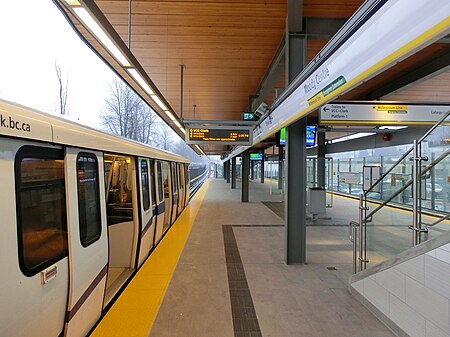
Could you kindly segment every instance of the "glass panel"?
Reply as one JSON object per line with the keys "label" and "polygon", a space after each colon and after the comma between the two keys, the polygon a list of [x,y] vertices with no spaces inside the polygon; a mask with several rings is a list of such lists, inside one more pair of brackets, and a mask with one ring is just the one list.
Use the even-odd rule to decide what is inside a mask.
{"label": "glass panel", "polygon": [[158,184],[158,186],[159,202],[160,202],[164,201],[164,192],[163,179],[162,166],[161,162],[158,162],[157,165]]}
{"label": "glass panel", "polygon": [[155,169],[154,160],[150,160],[150,183],[151,193],[152,205],[156,205],[156,185],[155,180],[156,178],[155,173]]}
{"label": "glass panel", "polygon": [[91,155],[83,155],[78,158],[77,163],[78,187],[79,224],[81,244],[86,247],[99,239],[101,234],[101,223],[100,212],[99,193],[98,170],[98,164],[95,156]]}
{"label": "glass panel", "polygon": [[449,230],[450,230],[450,127],[447,123],[437,127],[420,145],[420,156],[429,158],[421,163],[421,173],[419,188],[419,219],[424,229],[428,229],[428,233],[422,234],[421,241],[434,238]]}
{"label": "glass panel", "polygon": [[142,206],[145,212],[148,210],[150,206],[149,187],[148,163],[147,160],[141,160],[141,178],[142,198]]}
{"label": "glass panel", "polygon": [[20,206],[18,216],[19,235],[20,239],[19,246],[19,253],[21,268],[25,275],[32,276],[67,255],[67,231],[64,166],[63,155],[62,151],[29,147],[23,147],[18,153],[16,159],[20,165],[16,177],[18,181],[17,202]]}
{"label": "glass panel", "polygon": [[107,217],[108,225],[112,225],[133,220],[132,188],[132,174],[130,174],[131,170],[131,157],[126,157],[109,155],[105,155],[104,164],[105,168],[105,177],[108,176],[108,180],[106,192],[107,200]]}

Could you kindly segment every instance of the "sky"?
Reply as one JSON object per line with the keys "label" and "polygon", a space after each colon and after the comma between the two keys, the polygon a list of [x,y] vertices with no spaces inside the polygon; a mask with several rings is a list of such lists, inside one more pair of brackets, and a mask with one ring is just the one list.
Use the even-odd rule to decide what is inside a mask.
{"label": "sky", "polygon": [[104,105],[104,98],[108,96],[109,84],[115,75],[84,43],[73,30],[65,18],[51,0],[22,0],[18,1],[2,1],[0,8],[0,39],[2,43],[0,50],[0,98],[11,101],[46,112],[55,113],[59,95],[59,86],[55,68],[55,61],[59,64],[64,78],[68,78],[68,96],[69,118],[90,126],[101,129],[102,125],[98,116]]}

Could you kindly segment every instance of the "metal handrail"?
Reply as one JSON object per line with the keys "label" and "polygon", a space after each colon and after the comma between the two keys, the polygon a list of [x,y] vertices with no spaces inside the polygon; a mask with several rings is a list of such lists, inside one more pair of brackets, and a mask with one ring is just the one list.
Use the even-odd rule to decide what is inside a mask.
{"label": "metal handrail", "polygon": [[[433,226],[441,222],[450,218],[449,214],[429,225],[421,222],[418,207],[418,201],[420,197],[418,194],[418,185],[421,177],[425,174],[450,154],[450,149],[443,153],[431,163],[423,169],[420,168],[420,161],[429,159],[425,157],[420,157],[420,144],[438,127],[450,116],[450,110],[443,115],[440,120],[429,129],[418,141],[414,140],[414,145],[393,165],[366,191],[360,196],[359,217],[359,242],[360,248],[359,257],[360,271],[366,268],[367,259],[366,254],[366,235],[365,235],[368,219],[389,203],[396,197],[414,183],[413,208],[413,226],[409,226],[413,231],[413,246],[421,242],[420,233],[428,233],[428,227],[422,229],[421,225],[429,226]],[[367,203],[368,195],[378,184],[382,184],[383,180],[414,150],[414,154],[412,160],[414,161],[413,170],[413,178],[409,181],[380,205],[367,215],[368,208],[366,207]],[[357,261],[356,252],[356,247],[354,247],[354,274],[356,271],[356,265]]]}
{"label": "metal handrail", "polygon": [[[413,151],[414,147],[413,145],[397,162],[393,165],[366,191],[364,193],[365,196],[377,185],[382,182],[382,181],[398,164],[402,161]],[[418,144],[420,144],[427,137],[439,126],[443,123],[442,122],[450,116],[450,110],[434,125],[418,140]]]}
{"label": "metal handrail", "polygon": [[[409,179],[403,187],[398,190],[393,194],[389,197],[389,199],[385,201],[376,208],[368,215],[364,219],[365,221],[376,213],[380,209],[382,208],[390,202],[401,193],[405,190],[412,184],[413,180],[414,179]],[[422,176],[425,174],[450,154],[450,149],[449,149],[438,157],[431,163],[421,171],[420,175]]]}
{"label": "metal handrail", "polygon": [[449,219],[450,217],[450,213],[445,216],[446,217],[441,218],[438,220],[430,224],[426,223],[421,223],[429,227],[432,227],[444,221]]}

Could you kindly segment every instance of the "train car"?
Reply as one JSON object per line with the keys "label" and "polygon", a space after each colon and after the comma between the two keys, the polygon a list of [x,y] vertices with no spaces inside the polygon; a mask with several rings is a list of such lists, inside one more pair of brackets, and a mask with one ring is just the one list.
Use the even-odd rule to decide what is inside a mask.
{"label": "train car", "polygon": [[189,161],[182,157],[122,138],[109,135],[81,125],[0,99],[0,177],[2,187],[0,253],[0,261],[3,272],[0,288],[0,336],[17,337],[85,336],[100,318],[104,309],[149,255],[188,203],[189,181],[187,173]]}

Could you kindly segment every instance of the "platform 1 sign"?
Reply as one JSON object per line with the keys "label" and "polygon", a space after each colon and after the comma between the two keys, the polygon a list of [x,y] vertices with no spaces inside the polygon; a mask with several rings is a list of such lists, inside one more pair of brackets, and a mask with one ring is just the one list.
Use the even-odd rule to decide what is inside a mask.
{"label": "platform 1 sign", "polygon": [[241,126],[228,127],[224,126],[203,126],[200,125],[196,126],[188,126],[186,132],[186,144],[209,144],[232,145],[252,145],[253,140],[251,127]]}
{"label": "platform 1 sign", "polygon": [[450,105],[410,105],[390,103],[372,104],[363,104],[337,103],[335,104],[326,104],[320,108],[320,124],[325,125],[332,125],[336,124],[349,125],[365,125],[369,124],[386,125],[410,125],[433,124],[440,120],[445,113],[450,110]]}

